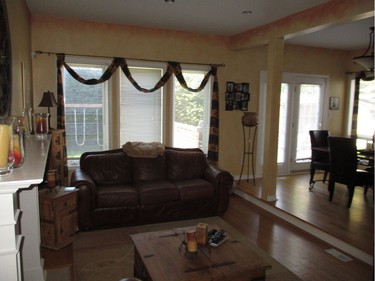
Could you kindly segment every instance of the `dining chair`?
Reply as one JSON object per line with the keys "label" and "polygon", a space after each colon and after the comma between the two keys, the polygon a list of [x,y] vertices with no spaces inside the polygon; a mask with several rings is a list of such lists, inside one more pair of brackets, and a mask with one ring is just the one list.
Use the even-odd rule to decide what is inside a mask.
{"label": "dining chair", "polygon": [[330,169],[329,155],[328,148],[328,138],[329,134],[328,130],[310,130],[309,132],[311,144],[311,152],[310,175],[310,191],[314,186],[314,185],[317,180],[314,180],[315,171],[318,170],[324,171],[323,182],[325,182]]}
{"label": "dining chair", "polygon": [[357,156],[356,141],[354,138],[336,137],[329,136],[328,138],[330,161],[331,168],[330,171],[329,188],[328,186],[329,194],[329,201],[332,201],[334,193],[335,183],[343,184],[347,186],[349,194],[348,198],[347,207],[350,208],[352,202],[355,186],[361,186],[366,188],[374,186],[374,174],[364,170],[357,169]]}

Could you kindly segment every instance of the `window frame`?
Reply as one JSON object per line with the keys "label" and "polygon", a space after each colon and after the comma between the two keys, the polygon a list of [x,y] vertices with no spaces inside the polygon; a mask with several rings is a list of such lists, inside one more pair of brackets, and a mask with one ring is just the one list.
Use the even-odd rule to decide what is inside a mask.
{"label": "window frame", "polygon": [[[169,110],[166,106],[167,93],[166,88],[168,88],[168,81],[165,86],[160,88],[161,94],[161,117],[160,115],[161,121],[161,142],[166,144],[167,138],[166,139],[167,132],[166,123],[167,111]],[[138,68],[161,69],[162,73],[160,79],[164,75],[167,69],[167,64],[163,62],[159,62],[136,60],[127,60],[127,65],[131,74],[131,68]],[[118,88],[118,93],[116,98],[117,104],[116,109],[118,113],[118,118],[116,123],[119,131],[121,127],[121,106],[120,102],[121,96],[121,79],[127,79],[124,73],[119,69],[117,86]],[[120,132],[117,137],[117,141],[119,145],[123,145],[121,138]],[[142,87],[141,83],[135,79],[138,84]]]}
{"label": "window frame", "polygon": [[[210,113],[211,109],[212,95],[213,83],[214,81],[212,76],[210,76],[208,81],[204,89],[208,88],[207,96],[204,100],[203,108],[204,116],[204,124],[206,124],[206,132],[202,134],[202,148],[201,148],[206,155],[208,154],[209,141],[210,123]],[[170,112],[171,116],[170,125],[170,134],[171,138],[170,141],[173,147],[174,145],[174,131],[175,109],[175,93],[174,91],[176,83],[179,83],[175,75],[172,80],[171,87],[171,101]],[[202,72],[203,76],[207,74],[211,70],[209,65],[185,64],[181,64],[182,74],[185,72]]]}
{"label": "window frame", "polygon": [[[109,113],[112,112],[112,100],[113,80],[109,78],[109,80],[101,84],[104,88],[103,99],[103,147],[102,151],[113,148],[113,132],[114,128],[108,124],[112,124],[113,116]],[[82,57],[76,56],[66,56],[65,61],[70,67],[81,66],[95,66],[100,67],[105,71],[111,63],[111,59],[105,58]],[[65,79],[65,75],[70,75],[64,67],[62,74],[63,85],[64,91],[64,112],[66,112],[66,94]],[[79,166],[79,157],[70,158],[67,154],[68,167],[75,167]]]}

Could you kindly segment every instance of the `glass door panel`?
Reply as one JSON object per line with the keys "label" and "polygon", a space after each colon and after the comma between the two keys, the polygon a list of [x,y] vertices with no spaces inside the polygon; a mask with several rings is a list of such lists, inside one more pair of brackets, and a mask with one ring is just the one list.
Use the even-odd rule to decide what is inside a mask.
{"label": "glass door panel", "polygon": [[283,172],[283,171],[287,170],[286,164],[287,160],[287,157],[289,149],[287,143],[288,138],[287,137],[289,131],[288,128],[288,111],[289,107],[288,102],[288,93],[290,89],[290,85],[287,83],[282,83],[281,90],[280,101],[279,124],[278,150],[277,159],[278,168],[279,172]]}
{"label": "glass door panel", "polygon": [[298,124],[297,133],[297,140],[295,161],[298,163],[303,162],[309,161],[311,155],[311,151],[310,138],[308,133],[305,133],[310,130],[319,128],[320,120],[320,101],[321,89],[320,85],[302,84],[300,85],[299,104],[299,115],[297,120]]}
{"label": "glass door panel", "polygon": [[315,130],[321,128],[323,116],[322,111],[324,100],[325,78],[304,77],[300,76],[289,77],[283,78],[283,83],[281,88],[279,122],[278,157],[278,174],[289,174],[290,172],[308,170],[310,164],[311,150],[309,130]]}
{"label": "glass door panel", "polygon": [[322,120],[322,111],[324,100],[324,93],[325,79],[317,78],[299,77],[296,80],[296,91],[294,97],[294,102],[292,128],[293,128],[291,139],[292,146],[291,155],[290,171],[308,170],[310,163],[311,151],[311,147],[309,134],[309,130],[316,130],[321,128]]}

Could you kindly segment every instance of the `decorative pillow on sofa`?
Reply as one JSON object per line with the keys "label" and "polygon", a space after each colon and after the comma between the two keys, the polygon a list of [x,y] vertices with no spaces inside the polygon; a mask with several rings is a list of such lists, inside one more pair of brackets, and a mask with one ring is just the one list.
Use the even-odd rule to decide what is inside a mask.
{"label": "decorative pillow on sofa", "polygon": [[87,155],[81,162],[81,168],[91,176],[94,180],[96,184],[132,184],[132,172],[130,160],[128,156],[122,152],[117,153],[103,154],[97,154]]}
{"label": "decorative pillow on sofa", "polygon": [[168,168],[168,178],[172,180],[184,180],[196,178],[202,178],[205,170],[208,164],[206,158],[206,157],[202,151],[198,149],[191,149],[193,150],[185,149],[178,149],[174,150],[172,149],[166,151]]}

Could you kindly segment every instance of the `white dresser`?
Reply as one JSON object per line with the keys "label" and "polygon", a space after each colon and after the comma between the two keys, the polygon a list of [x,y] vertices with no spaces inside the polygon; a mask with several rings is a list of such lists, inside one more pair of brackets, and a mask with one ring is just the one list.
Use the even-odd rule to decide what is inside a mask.
{"label": "white dresser", "polygon": [[42,262],[40,252],[40,235],[39,212],[38,189],[37,185],[42,182],[45,170],[51,138],[50,136],[43,140],[37,139],[36,135],[27,138],[25,143],[26,155],[26,159],[22,167],[14,169],[12,174],[0,178],[0,280],[15,281],[21,280],[28,281],[40,281],[44,280],[44,275]]}

